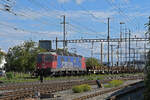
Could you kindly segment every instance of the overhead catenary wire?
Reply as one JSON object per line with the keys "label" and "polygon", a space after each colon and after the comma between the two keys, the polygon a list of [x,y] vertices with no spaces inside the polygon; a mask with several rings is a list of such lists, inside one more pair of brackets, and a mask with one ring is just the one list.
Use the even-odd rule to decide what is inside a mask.
{"label": "overhead catenary wire", "polygon": [[131,22],[131,20],[129,16],[124,13],[124,11],[122,11],[122,9],[116,5],[111,1],[110,0],[106,0],[107,3],[111,6],[115,8],[120,15],[127,19],[127,22],[131,25],[137,26],[136,25],[136,23]]}
{"label": "overhead catenary wire", "polygon": [[4,4],[3,5],[9,4],[11,6],[15,4],[15,2],[12,2],[15,0],[11,1],[13,0],[2,0],[0,1]]}
{"label": "overhead catenary wire", "polygon": [[[99,35],[99,32],[95,31],[95,30],[85,26],[80,24],[80,23],[71,19],[70,19],[74,24],[75,22],[77,26],[73,25],[74,27],[78,27],[79,29],[78,25],[79,26],[91,32],[98,33]],[[67,11],[63,8],[62,7],[62,6],[60,7],[63,9],[65,10],[63,11]],[[93,14],[93,16],[94,16],[94,15]],[[98,19],[98,18],[97,17],[97,19]],[[80,29],[81,29],[81,28],[80,27]]]}
{"label": "overhead catenary wire", "polygon": [[[0,25],[5,26],[13,29],[17,31],[27,32],[25,33],[40,34],[41,35],[41,34],[49,34],[49,32],[39,32],[39,31],[31,31],[31,30],[26,30],[15,26],[12,26],[7,24],[4,24],[4,23],[0,23]],[[44,24],[48,25],[48,23],[44,23]],[[19,16],[16,14],[16,16]],[[23,16],[23,15],[22,15]],[[43,22],[42,22],[43,23]]]}
{"label": "overhead catenary wire", "polygon": [[[49,32],[39,32],[39,31],[37,32],[37,31],[30,31],[30,30],[21,29],[22,28],[14,27],[14,26],[6,25],[6,24],[5,25],[4,24],[0,24],[7,27],[12,28],[17,31],[28,32],[28,33],[32,33],[32,34],[49,34]],[[4,8],[3,11],[8,12],[16,16],[21,16],[27,18],[28,16],[31,16],[32,17],[31,15],[26,13],[25,11],[24,13],[19,13],[17,12],[17,13],[12,10],[6,11]],[[44,24],[48,25],[53,23],[47,23],[46,21]],[[36,19],[38,22],[42,22],[43,23],[41,20],[38,20]],[[56,37],[56,36],[51,36],[51,37]],[[30,9],[28,9],[30,11]],[[39,13],[40,14],[40,13]],[[34,20],[35,20],[35,19]],[[54,25],[54,24],[53,24]],[[58,24],[59,25],[59,24]]]}
{"label": "overhead catenary wire", "polygon": [[[70,18],[71,21],[78,24],[78,26],[80,26],[85,29],[92,32],[96,33],[100,33],[98,32],[97,32],[94,30],[88,27],[84,26],[77,22],[71,19]],[[43,5],[39,3],[34,1],[35,0],[27,0],[38,6],[46,10],[49,10],[49,7],[45,6],[41,6]],[[54,5],[53,7],[55,8]],[[57,15],[59,14],[58,12]],[[57,12],[57,11],[56,10],[56,12]],[[61,16],[61,15],[60,14],[60,16]],[[74,24],[74,26],[75,26],[75,25]]]}
{"label": "overhead catenary wire", "polygon": [[[17,13],[11,10],[10,12],[9,10],[9,13],[14,14],[16,16],[21,16],[27,18],[27,16],[31,16],[31,15],[26,13],[26,12],[21,13]],[[42,23],[43,24],[49,25],[50,24],[54,25],[54,24],[46,22],[47,21],[44,22],[38,19],[36,19],[37,21]],[[30,11],[32,10],[27,8],[29,7],[25,8],[29,11]],[[14,28],[16,30],[19,28]],[[32,33],[36,33],[34,32],[33,32],[29,31]],[[6,12],[4,9],[2,10]],[[40,32],[36,32],[37,33],[38,33]],[[35,20],[34,18],[33,20]],[[57,25],[56,23],[55,25]],[[23,29],[22,31],[24,31]],[[40,15],[40,14],[39,13],[39,15]],[[5,24],[5,26],[6,26],[6,25]],[[8,25],[7,24],[7,26],[8,26]],[[9,27],[10,27],[10,26],[9,25]],[[20,30],[21,30],[21,29],[20,28]]]}
{"label": "overhead catenary wire", "polygon": [[[89,29],[89,27],[85,27],[83,26],[86,29],[90,31],[95,33],[99,33],[92,29]],[[79,26],[82,26],[82,25],[80,25],[80,23],[77,23]],[[49,8],[46,7],[46,9],[45,10],[48,10]],[[35,0],[29,0],[29,1],[34,1],[35,2]],[[45,6],[40,5],[41,7],[45,7]],[[47,22],[44,22],[44,24],[46,23],[46,24],[48,24]],[[37,21],[41,22],[40,20]],[[29,13],[28,16],[30,16]],[[74,26],[76,26],[74,25]],[[84,9],[84,8],[83,8]],[[86,9],[85,10],[86,10]],[[88,11],[87,11],[88,12]],[[43,22],[42,23],[43,23]]]}
{"label": "overhead catenary wire", "polygon": [[[86,12],[93,18],[99,22],[100,22],[100,18],[98,17],[93,13],[82,6],[78,5],[80,8]],[[108,23],[102,22],[100,23],[106,24]],[[106,19],[106,18],[105,17],[105,19]]]}
{"label": "overhead catenary wire", "polygon": [[[27,0],[33,4],[38,6],[46,10],[49,10],[49,7],[45,6],[43,6],[38,2],[37,2],[34,0]],[[90,13],[92,16],[98,19],[99,18],[94,15],[95,14]],[[54,7],[55,6],[51,5],[52,6]],[[88,12],[90,11],[85,11]],[[58,12],[57,14],[59,14]],[[45,0],[45,2],[46,2],[46,1]],[[57,7],[55,7],[55,8],[56,8]],[[63,9],[64,9],[64,8],[63,7]],[[105,22],[105,24],[106,24],[106,23]]]}
{"label": "overhead catenary wire", "polygon": [[[81,26],[90,31],[94,33],[95,34],[96,32],[97,34],[95,35],[99,35],[99,32],[94,31],[96,30],[90,29],[87,27],[83,27],[85,26],[80,25]],[[29,16],[31,15],[27,14],[25,15],[21,14],[17,14],[15,13],[16,16],[19,16],[17,15],[26,17],[26,15]],[[89,35],[94,35],[92,34],[90,34],[86,32],[83,32]],[[48,10],[50,8],[45,8],[43,9]],[[41,20],[38,20],[38,21],[43,23]],[[31,11],[31,9],[27,9],[30,11]],[[32,1],[34,0],[30,0],[28,1]],[[79,25],[79,24],[81,23],[76,23]],[[72,26],[75,27],[75,26],[76,25]],[[79,28],[78,26],[77,30]],[[100,35],[103,36],[105,35]],[[48,24],[47,22],[46,24]],[[41,5],[40,4],[40,6],[41,6]],[[42,6],[42,8],[43,8],[43,7]],[[11,11],[11,13],[12,13],[12,12]],[[46,23],[44,23],[44,24],[45,24]],[[80,29],[81,29],[81,28],[80,27]],[[78,30],[78,32],[79,32],[79,31]],[[80,31],[80,33],[81,33],[81,32]]]}
{"label": "overhead catenary wire", "polygon": [[34,31],[24,29],[14,26],[2,23],[0,23],[0,25],[8,27],[13,29],[17,31],[20,31],[28,33],[32,33],[41,34],[39,35],[44,34],[48,34],[48,32],[44,32]]}
{"label": "overhead catenary wire", "polygon": [[[50,9],[48,6],[44,5],[44,7],[41,3],[34,1],[36,0],[27,0],[34,5],[43,9],[46,11],[49,11]],[[56,17],[60,19],[59,17],[61,16],[59,12],[56,11],[55,14],[59,15],[57,16]]]}
{"label": "overhead catenary wire", "polygon": [[[81,34],[93,35],[99,35],[104,37],[106,36],[99,33],[100,34],[98,34],[94,32],[94,33],[85,32],[77,31],[78,32],[83,33]],[[76,29],[80,29],[81,28],[69,23],[70,26]]]}
{"label": "overhead catenary wire", "polygon": [[[73,23],[76,23],[78,26],[81,26],[83,28],[89,31],[94,32],[94,33],[100,33],[95,31],[96,31],[90,28],[82,25],[78,22],[71,19],[70,19]],[[60,7],[65,10],[64,11],[66,11],[64,8],[62,8],[62,6]],[[51,6],[54,7],[56,9],[56,7],[53,6]],[[78,27],[74,25],[73,26]],[[79,28],[79,27],[78,28]],[[81,28],[80,28],[81,29]]]}
{"label": "overhead catenary wire", "polygon": [[[99,32],[97,32],[94,30],[88,27],[82,25],[78,22],[71,19],[70,19],[72,22],[77,24],[77,25],[82,27],[83,28],[95,33],[98,33],[99,35]],[[80,6],[79,7],[90,15],[95,19],[98,21],[100,21],[100,18],[99,18],[92,13],[86,9]],[[66,11],[62,6],[60,7],[65,11]],[[107,24],[103,22],[102,22],[100,23]],[[75,25],[74,24],[74,26],[75,26]],[[80,27],[80,29],[81,29],[81,28]]]}

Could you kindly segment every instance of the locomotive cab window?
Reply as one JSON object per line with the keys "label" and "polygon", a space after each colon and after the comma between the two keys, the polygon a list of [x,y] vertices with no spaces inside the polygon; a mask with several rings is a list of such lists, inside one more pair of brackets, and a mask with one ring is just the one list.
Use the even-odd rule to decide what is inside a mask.
{"label": "locomotive cab window", "polygon": [[45,55],[45,61],[48,62],[52,62],[53,60],[53,56],[51,55]]}
{"label": "locomotive cab window", "polygon": [[54,56],[54,61],[57,61],[57,56]]}
{"label": "locomotive cab window", "polygon": [[38,55],[37,58],[37,62],[40,63],[42,62],[42,55]]}

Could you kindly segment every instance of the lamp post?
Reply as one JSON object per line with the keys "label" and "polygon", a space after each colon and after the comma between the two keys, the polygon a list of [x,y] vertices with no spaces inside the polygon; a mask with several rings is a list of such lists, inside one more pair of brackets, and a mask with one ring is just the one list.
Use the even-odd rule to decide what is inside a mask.
{"label": "lamp post", "polygon": [[122,57],[122,47],[121,46],[123,33],[122,30],[122,25],[126,23],[123,22],[120,22],[120,65],[122,65],[122,60],[123,62]]}

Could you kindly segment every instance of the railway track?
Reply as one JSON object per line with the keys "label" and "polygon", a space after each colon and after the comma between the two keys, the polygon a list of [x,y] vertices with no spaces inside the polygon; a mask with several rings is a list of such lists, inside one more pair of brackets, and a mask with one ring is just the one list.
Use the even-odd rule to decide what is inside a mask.
{"label": "railway track", "polygon": [[[128,87],[126,89],[124,89],[115,94],[116,95],[111,96],[107,100],[120,100],[121,98],[125,98],[126,96],[129,97],[127,99],[129,99],[132,100],[134,98],[135,100],[137,97],[132,96],[133,95],[133,93],[136,93],[137,92],[140,91],[141,93],[140,94],[144,94],[142,93],[142,90],[144,90],[145,87],[144,81],[141,81],[134,84],[130,85],[130,87]],[[141,98],[143,96],[141,95],[141,97],[140,97],[140,95],[138,95],[138,98]],[[135,96],[137,96],[136,94]],[[132,99],[131,98],[132,97]],[[128,96],[127,95],[128,95]],[[143,99],[143,98],[142,99]]]}
{"label": "railway track", "polygon": [[[59,91],[70,89],[72,86],[77,85],[84,84],[88,84],[92,85],[95,84],[95,81],[78,81],[74,82],[75,81],[71,82],[67,82],[63,83],[65,82],[60,83],[44,84],[31,85],[23,86],[22,85],[18,87],[19,86],[11,87],[13,86],[6,88],[8,92],[3,92],[5,93],[0,94],[2,95],[0,98],[0,100],[11,100],[11,99],[15,100],[28,97],[33,97],[35,94],[35,92],[39,92],[44,94],[48,93],[49,94]],[[6,91],[5,88],[6,87],[1,87],[1,90],[5,90]]]}
{"label": "railway track", "polygon": [[[119,90],[125,88],[129,87],[129,89],[125,91],[121,92],[120,93],[109,98],[106,100],[119,100],[116,98],[121,98],[121,96],[124,96],[122,95],[127,94],[135,91],[140,88],[143,88],[144,86],[144,82],[142,81],[134,83],[121,86],[109,89],[110,90],[105,90],[97,92],[90,94],[77,98],[73,99],[74,100],[85,100],[98,96],[108,93]],[[138,83],[143,83],[143,84],[138,85],[140,84]]]}
{"label": "railway track", "polygon": [[[19,100],[23,98],[33,97],[36,95],[34,94],[39,92],[40,94],[44,93],[42,94],[51,94],[55,92],[69,89],[76,85],[87,84],[91,85],[95,85],[96,83],[96,81],[94,80],[90,81],[92,80],[89,80],[85,81],[77,81],[65,82],[51,83],[35,84],[22,85],[16,86],[18,85],[12,86],[6,86],[0,87],[1,92],[2,91],[6,91],[2,93],[0,97],[0,100]],[[131,80],[140,79],[143,77],[131,77],[127,78],[120,78],[120,80]],[[101,80],[102,83],[105,83],[112,80],[110,79],[106,80]],[[97,95],[100,93],[95,94]],[[87,96],[90,97],[92,96]],[[78,99],[81,100],[83,99]]]}
{"label": "railway track", "polygon": [[[47,81],[42,83],[42,85],[40,82],[36,82],[22,83],[12,84],[8,84],[0,85],[0,91],[1,91],[5,90],[3,91],[10,90],[15,90],[19,89],[32,88],[33,86],[36,87],[41,87],[41,85],[43,86],[47,85],[58,84],[64,83],[63,84],[71,82],[82,82],[86,80],[70,80],[68,81]],[[125,76],[127,77],[107,77],[109,78],[105,77],[105,79],[101,80],[103,83],[104,80],[117,79],[123,79],[121,78],[125,79],[128,78],[126,79],[130,78],[134,78],[132,79],[137,78],[141,78],[138,76],[131,76],[133,77],[129,76]],[[142,79],[142,76],[141,77]]]}

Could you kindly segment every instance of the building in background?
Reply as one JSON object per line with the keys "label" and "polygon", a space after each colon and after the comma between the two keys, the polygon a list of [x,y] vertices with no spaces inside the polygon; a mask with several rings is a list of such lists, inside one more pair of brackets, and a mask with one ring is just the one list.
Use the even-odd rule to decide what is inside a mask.
{"label": "building in background", "polygon": [[0,76],[4,76],[5,74],[5,65],[6,61],[4,56],[3,55],[2,60],[0,64]]}
{"label": "building in background", "polygon": [[39,40],[39,47],[47,50],[51,50],[52,48],[51,40]]}
{"label": "building in background", "polygon": [[3,57],[1,62],[0,65],[0,69],[4,69],[5,66],[4,66],[6,62],[5,57]]}

